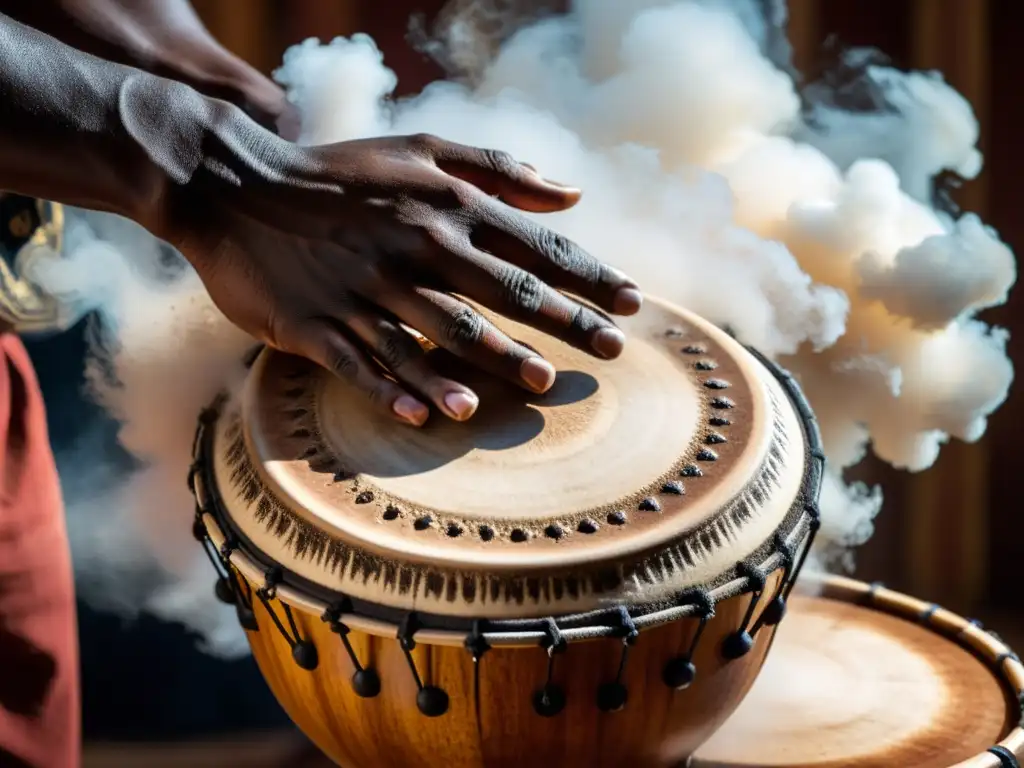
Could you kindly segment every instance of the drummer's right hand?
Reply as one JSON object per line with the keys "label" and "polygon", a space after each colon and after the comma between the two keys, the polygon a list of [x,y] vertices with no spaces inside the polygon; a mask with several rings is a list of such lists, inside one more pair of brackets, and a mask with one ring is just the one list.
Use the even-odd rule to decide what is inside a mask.
{"label": "drummer's right hand", "polygon": [[390,137],[306,148],[254,133],[248,142],[240,135],[228,149],[245,157],[211,158],[204,168],[211,178],[197,199],[194,184],[188,197],[172,207],[171,238],[193,263],[217,305],[236,325],[273,347],[310,358],[361,389],[371,401],[405,423],[423,425],[431,403],[452,419],[465,420],[477,409],[477,395],[466,386],[437,374],[404,325],[484,370],[538,393],[553,385],[555,369],[537,353],[509,337],[474,308],[474,303],[546,332],[596,356],[610,360],[622,352],[625,336],[603,312],[626,315],[639,311],[642,297],[635,283],[568,240],[519,212],[560,212],[578,203],[580,191],[551,182],[505,153],[455,144],[432,136]]}

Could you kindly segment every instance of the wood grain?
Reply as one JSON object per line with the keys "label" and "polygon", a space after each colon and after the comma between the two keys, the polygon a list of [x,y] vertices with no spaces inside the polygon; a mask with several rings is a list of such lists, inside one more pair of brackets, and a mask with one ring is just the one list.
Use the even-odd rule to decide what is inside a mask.
{"label": "wood grain", "polygon": [[[597,687],[615,678],[622,652],[621,640],[603,639],[571,644],[565,653],[556,657],[554,680],[567,694],[567,708],[553,718],[540,717],[534,710],[531,696],[545,682],[548,656],[542,648],[493,648],[481,658],[476,682],[472,658],[464,648],[417,645],[412,654],[424,684],[442,687],[450,697],[450,711],[438,718],[426,718],[415,707],[417,688],[397,640],[354,631],[348,636],[361,663],[378,671],[383,687],[377,698],[360,699],[349,684],[354,670],[340,640],[318,616],[295,612],[300,635],[316,644],[320,666],[311,673],[296,666],[285,638],[275,629],[265,607],[257,601],[255,609],[260,631],[247,633],[256,660],[273,693],[294,721],[327,755],[346,768],[511,768],[525,765],[660,768],[682,761],[727,719],[753,683],[769,649],[774,631],[767,627],[756,633],[753,650],[737,661],[726,662],[721,655],[722,640],[740,626],[751,596],[741,595],[718,604],[693,657],[698,676],[690,688],[675,692],[661,680],[664,664],[687,649],[699,623],[692,618],[644,631],[630,650],[623,680],[630,696],[623,710],[604,713],[596,705]],[[781,569],[769,577],[765,594],[773,594],[782,576]],[[762,600],[754,614],[755,622],[767,600]],[[268,602],[282,616],[278,600]]]}

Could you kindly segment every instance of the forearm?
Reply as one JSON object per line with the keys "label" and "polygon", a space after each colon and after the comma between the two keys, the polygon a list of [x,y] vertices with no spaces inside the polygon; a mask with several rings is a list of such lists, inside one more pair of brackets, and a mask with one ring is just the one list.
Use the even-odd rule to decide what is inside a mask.
{"label": "forearm", "polygon": [[150,227],[160,219],[168,200],[186,188],[239,183],[245,172],[244,156],[260,154],[258,148],[246,146],[266,141],[262,131],[238,109],[222,101],[207,98],[187,86],[89,56],[4,16],[0,16],[0,189],[87,208],[119,213]]}

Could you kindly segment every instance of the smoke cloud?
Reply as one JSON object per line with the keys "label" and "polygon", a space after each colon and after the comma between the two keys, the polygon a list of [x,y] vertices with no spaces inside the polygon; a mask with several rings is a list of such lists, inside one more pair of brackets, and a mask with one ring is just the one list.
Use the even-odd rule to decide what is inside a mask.
{"label": "smoke cloud", "polygon": [[[855,76],[797,87],[783,33],[784,4],[743,0],[578,0],[570,13],[527,20],[518,3],[453,3],[442,29],[423,43],[453,74],[412,99],[392,101],[396,78],[369,37],[305,42],[288,51],[277,76],[303,114],[303,143],[323,143],[376,135],[429,132],[458,142],[506,150],[550,177],[582,186],[586,196],[576,208],[541,220],[637,279],[642,286],[719,323],[796,374],[821,422],[828,460],[818,564],[845,566],[849,549],[868,540],[882,500],[879,490],[845,483],[842,473],[870,451],[896,467],[918,472],[930,466],[947,440],[977,441],[1012,382],[1005,332],[976,319],[981,310],[1003,303],[1016,277],[1014,255],[976,215],[953,216],[934,205],[935,176],[945,171],[970,179],[981,170],[977,124],[969,104],[936,74],[903,73],[852,53],[844,63]],[[231,654],[245,650],[233,613],[214,603],[210,568],[189,534],[192,502],[184,483],[195,416],[220,388],[238,383],[249,342],[214,309],[194,273],[165,257],[153,240],[138,228],[108,216],[77,214],[63,261],[36,263],[34,278],[67,298],[70,307],[100,312],[89,371],[93,395],[123,423],[119,439],[144,467],[110,489],[99,482],[79,482],[68,497],[74,549],[86,596],[126,610],[147,610],[186,622],[202,631],[212,652]]]}

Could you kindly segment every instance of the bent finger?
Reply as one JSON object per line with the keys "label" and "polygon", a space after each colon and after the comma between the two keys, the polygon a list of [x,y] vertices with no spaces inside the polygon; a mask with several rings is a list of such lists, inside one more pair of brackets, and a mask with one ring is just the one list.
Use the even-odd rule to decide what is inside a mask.
{"label": "bent finger", "polygon": [[354,388],[376,407],[396,419],[414,426],[422,426],[430,414],[427,406],[396,383],[384,376],[379,366],[371,360],[329,320],[317,319],[293,325],[278,336],[278,344],[283,351],[302,356],[323,367]]}
{"label": "bent finger", "polygon": [[386,308],[440,347],[463,359],[486,372],[536,393],[546,392],[555,382],[555,368],[535,351],[512,339],[471,306],[455,297],[432,289],[419,288],[387,297],[382,302]]}
{"label": "bent finger", "polygon": [[625,343],[625,336],[611,320],[579,301],[556,290],[528,271],[484,253],[475,253],[472,258],[465,258],[463,267],[448,276],[452,288],[457,292],[508,317],[535,328],[586,352],[608,359],[614,359],[620,355]]}
{"label": "bent finger", "polygon": [[465,421],[475,413],[479,401],[477,396],[470,388],[440,375],[430,366],[423,348],[399,323],[367,308],[347,310],[341,319],[361,340],[381,366],[401,381],[431,400],[438,409],[456,421]]}

